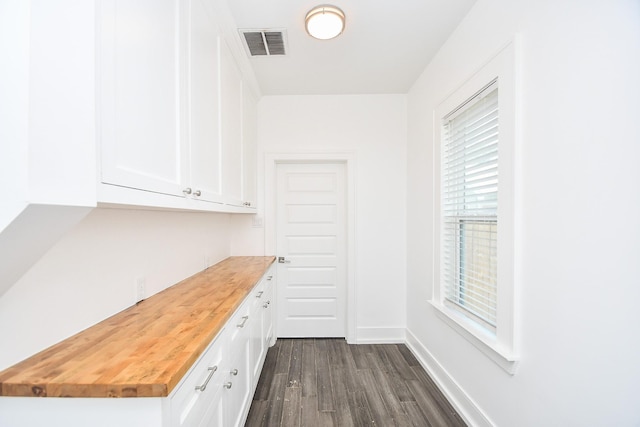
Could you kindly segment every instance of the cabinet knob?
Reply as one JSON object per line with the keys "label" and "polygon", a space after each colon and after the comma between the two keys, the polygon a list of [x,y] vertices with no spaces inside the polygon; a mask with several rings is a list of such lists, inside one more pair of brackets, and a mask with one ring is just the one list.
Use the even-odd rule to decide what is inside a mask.
{"label": "cabinet knob", "polygon": [[183,190],[184,195],[185,194],[188,195],[192,193],[192,189],[189,187],[188,187]]}
{"label": "cabinet knob", "polygon": [[233,369],[230,371],[231,375],[237,376],[238,374],[238,369]]}
{"label": "cabinet knob", "polygon": [[251,206],[251,202],[244,202],[243,205],[249,207]]}
{"label": "cabinet knob", "polygon": [[196,190],[193,194],[194,194],[194,196],[198,197],[202,195],[200,194],[202,194],[200,190]]}
{"label": "cabinet knob", "polygon": [[226,389],[230,389],[232,386],[232,382],[228,382],[224,384],[224,386]]}

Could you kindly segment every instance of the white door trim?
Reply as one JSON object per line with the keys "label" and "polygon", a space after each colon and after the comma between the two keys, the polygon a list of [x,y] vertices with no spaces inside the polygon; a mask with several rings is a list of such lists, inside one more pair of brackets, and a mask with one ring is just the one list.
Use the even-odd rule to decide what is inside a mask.
{"label": "white door trim", "polygon": [[356,273],[356,255],[357,251],[355,234],[356,202],[356,186],[355,182],[356,170],[356,157],[354,152],[288,152],[286,153],[265,153],[265,223],[265,253],[277,256],[276,249],[276,169],[277,163],[344,163],[346,170],[346,221],[347,225],[346,238],[347,297],[346,306],[346,339],[348,343],[357,343],[357,329],[356,304],[357,298]]}

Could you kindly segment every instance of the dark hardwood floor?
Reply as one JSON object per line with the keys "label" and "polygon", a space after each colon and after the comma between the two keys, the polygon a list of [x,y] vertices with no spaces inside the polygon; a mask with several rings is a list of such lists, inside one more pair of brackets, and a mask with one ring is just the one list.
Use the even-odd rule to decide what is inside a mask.
{"label": "dark hardwood floor", "polygon": [[253,399],[246,426],[281,426],[285,427],[302,426],[316,427],[333,426],[377,426],[381,427],[404,426],[465,426],[464,422],[445,398],[406,346],[393,344],[375,345],[350,345],[343,339],[278,339],[276,345],[269,349],[261,376]]}

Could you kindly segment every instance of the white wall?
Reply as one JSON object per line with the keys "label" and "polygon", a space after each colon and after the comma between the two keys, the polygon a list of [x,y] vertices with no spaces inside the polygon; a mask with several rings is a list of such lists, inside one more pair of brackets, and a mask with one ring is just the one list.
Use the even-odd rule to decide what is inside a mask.
{"label": "white wall", "polygon": [[28,121],[29,69],[29,35],[30,7],[29,2],[18,0],[7,0],[0,2],[0,57],[2,61],[0,68],[0,135],[0,224],[0,232],[27,206]]}
{"label": "white wall", "polygon": [[[640,380],[640,314],[636,304],[640,297],[640,227],[636,221],[640,216],[640,77],[640,4],[635,0],[595,1],[573,0],[479,0],[409,93],[408,200],[408,260],[407,281],[408,327],[434,372],[476,424],[492,423],[499,426],[639,426],[638,396]],[[519,323],[521,363],[515,376],[508,375],[442,321],[427,302],[432,293],[433,234],[432,109],[513,36],[519,32],[522,42],[522,147],[519,164],[521,209]]]}
{"label": "white wall", "polygon": [[0,298],[0,370],[13,364],[134,304],[136,278],[145,277],[147,296],[154,294],[202,270],[207,262],[214,264],[230,255],[230,237],[229,214],[172,212],[114,209],[95,209],[76,226],[68,232]]}
{"label": "white wall", "polygon": [[[264,96],[258,104],[259,206],[258,219],[264,216],[264,153],[353,152],[356,158],[356,242],[355,279],[357,287],[357,334],[359,340],[403,339],[405,323],[405,217],[406,143],[406,95],[364,95],[358,96]],[[251,228],[252,218],[237,217],[232,220],[242,222],[236,235],[242,241],[234,240],[232,252],[244,253],[264,251],[264,228]]]}

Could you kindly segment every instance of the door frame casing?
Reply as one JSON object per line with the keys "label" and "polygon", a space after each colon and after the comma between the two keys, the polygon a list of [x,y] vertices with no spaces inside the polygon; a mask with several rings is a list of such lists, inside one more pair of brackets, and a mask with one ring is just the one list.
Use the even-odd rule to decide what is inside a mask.
{"label": "door frame casing", "polygon": [[276,252],[277,244],[276,200],[277,190],[277,165],[284,163],[296,164],[335,163],[341,163],[345,165],[346,197],[346,281],[347,285],[346,296],[346,339],[348,343],[357,343],[357,314],[356,257],[357,250],[355,234],[356,230],[355,224],[356,212],[356,157],[354,152],[270,152],[265,154],[265,196],[264,201],[265,253],[277,256]]}

